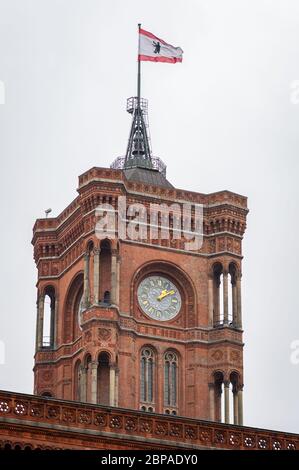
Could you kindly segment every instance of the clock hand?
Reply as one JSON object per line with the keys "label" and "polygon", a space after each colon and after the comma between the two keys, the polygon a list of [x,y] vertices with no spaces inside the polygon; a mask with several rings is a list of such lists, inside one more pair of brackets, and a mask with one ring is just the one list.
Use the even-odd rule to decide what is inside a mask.
{"label": "clock hand", "polygon": [[157,300],[161,301],[159,300],[161,300],[165,297],[169,295],[171,295],[175,293],[175,290],[169,290],[171,291],[163,290],[159,296],[158,295]]}
{"label": "clock hand", "polygon": [[157,300],[162,300],[165,295],[166,295],[167,291],[168,290],[162,290],[161,294],[157,297]]}

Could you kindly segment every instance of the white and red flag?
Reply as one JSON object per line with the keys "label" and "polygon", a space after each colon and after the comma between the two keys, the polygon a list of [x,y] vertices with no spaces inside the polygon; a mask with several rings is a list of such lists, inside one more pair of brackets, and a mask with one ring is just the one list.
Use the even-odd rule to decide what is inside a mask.
{"label": "white and red flag", "polygon": [[147,31],[140,28],[139,31],[139,44],[138,59],[141,61],[168,62],[169,63],[183,62],[182,61],[183,50],[179,47],[175,47],[167,43],[163,40],[155,36],[151,33]]}

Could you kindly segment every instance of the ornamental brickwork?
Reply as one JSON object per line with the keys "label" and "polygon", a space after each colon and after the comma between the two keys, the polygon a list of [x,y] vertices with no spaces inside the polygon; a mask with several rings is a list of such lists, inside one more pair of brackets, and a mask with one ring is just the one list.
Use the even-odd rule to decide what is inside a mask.
{"label": "ornamental brickwork", "polygon": [[[195,193],[174,188],[165,180],[165,185],[157,184],[130,179],[125,170],[93,168],[79,177],[78,197],[57,217],[36,220],[33,233],[34,256],[38,270],[37,320],[34,394],[58,398],[166,414],[174,414],[192,418],[239,424],[243,423],[243,352],[241,304],[242,240],[246,226],[247,202],[245,197],[226,191],[209,194]],[[176,214],[164,212],[157,214],[158,239],[150,238],[150,219],[145,219],[146,235],[142,241],[120,238],[116,225],[116,234],[109,233],[99,240],[96,231],[98,205],[109,204],[117,213],[119,196],[126,197],[126,204],[141,204],[146,208],[155,203],[180,207],[187,203],[203,205],[203,244],[197,251],[185,251],[183,238],[177,239],[173,236]],[[167,280],[173,284],[181,300],[181,310],[172,320],[164,321],[149,317],[141,308],[137,293],[140,282],[154,275]],[[46,298],[50,312],[50,325],[45,336],[45,312]],[[162,238],[160,233],[167,220],[172,236],[168,239]],[[151,360],[141,359],[146,347]],[[151,178],[158,174],[152,170],[142,170],[150,173]],[[126,226],[131,222],[128,216],[125,222]],[[172,364],[167,360],[172,352]]]}
{"label": "ornamental brickwork", "polygon": [[151,414],[145,412],[58,400],[30,395],[12,393],[0,391],[0,449],[36,450],[73,449],[117,449],[136,450],[140,449],[153,450],[189,449],[193,451],[197,449],[258,450],[299,450],[299,436],[294,434],[272,431],[241,426],[236,426],[165,415]]}

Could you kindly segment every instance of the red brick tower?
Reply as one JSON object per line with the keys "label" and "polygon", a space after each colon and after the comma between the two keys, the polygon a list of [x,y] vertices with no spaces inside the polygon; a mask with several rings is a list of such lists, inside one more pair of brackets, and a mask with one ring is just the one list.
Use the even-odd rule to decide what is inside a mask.
{"label": "red brick tower", "polygon": [[[38,270],[37,320],[34,393],[63,399],[104,404],[159,413],[175,414],[197,418],[242,424],[243,352],[241,306],[242,238],[245,230],[247,210],[247,198],[228,191],[204,194],[174,188],[165,177],[165,168],[159,159],[152,157],[147,131],[146,102],[142,100],[140,108],[135,98],[128,101],[128,111],[134,115],[126,157],[118,159],[110,168],[93,168],[79,177],[78,197],[56,218],[37,219],[33,237],[34,255]],[[203,245],[197,250],[186,250],[185,238],[176,236],[180,209],[187,203],[203,205]],[[132,221],[132,204],[142,204],[143,223],[139,225],[140,240],[120,235],[120,220],[126,231]],[[107,233],[100,238],[98,233],[99,209],[104,204],[110,215]],[[120,211],[120,196],[125,197],[126,211]],[[156,211],[154,222],[149,215],[153,203]],[[157,238],[152,237],[151,230],[153,226],[157,229]],[[169,239],[163,236],[165,227],[169,228]],[[193,210],[190,231],[195,226]]]}

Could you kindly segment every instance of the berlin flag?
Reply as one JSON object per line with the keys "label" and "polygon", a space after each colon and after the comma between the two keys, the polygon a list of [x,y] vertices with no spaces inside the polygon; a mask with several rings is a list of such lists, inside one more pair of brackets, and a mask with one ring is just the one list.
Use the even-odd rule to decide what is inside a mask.
{"label": "berlin flag", "polygon": [[138,59],[141,61],[166,62],[171,63],[182,62],[183,50],[179,47],[175,47],[167,43],[163,40],[155,36],[151,33],[142,29],[139,29],[139,44]]}

